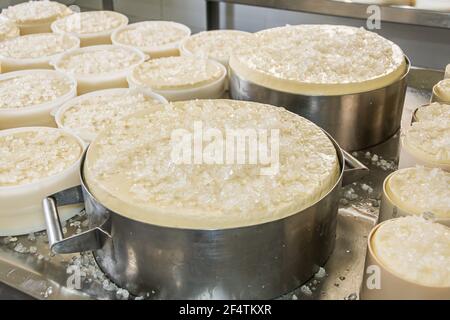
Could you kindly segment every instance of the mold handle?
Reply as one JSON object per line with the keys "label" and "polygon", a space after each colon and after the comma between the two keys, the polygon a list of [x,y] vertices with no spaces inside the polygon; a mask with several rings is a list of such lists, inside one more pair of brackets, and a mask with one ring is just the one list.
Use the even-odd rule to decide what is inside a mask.
{"label": "mold handle", "polygon": [[110,238],[110,235],[98,227],[96,227],[76,235],[66,238],[64,238],[62,227],[59,217],[57,205],[66,205],[79,203],[83,203],[83,197],[80,185],[62,191],[47,197],[42,200],[42,204],[47,228],[47,232],[49,244],[51,251],[58,254],[73,253],[100,249],[103,245],[106,239]]}
{"label": "mold handle", "polygon": [[356,181],[365,176],[369,173],[369,169],[363,164],[358,160],[346,151],[342,150],[343,155],[344,159],[344,167],[343,178],[342,183],[344,186]]}

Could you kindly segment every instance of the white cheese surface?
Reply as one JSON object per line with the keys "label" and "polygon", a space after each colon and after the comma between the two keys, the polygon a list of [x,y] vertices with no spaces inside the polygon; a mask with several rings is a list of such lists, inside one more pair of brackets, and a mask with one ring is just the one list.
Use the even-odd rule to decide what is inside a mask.
{"label": "white cheese surface", "polygon": [[60,19],[53,23],[52,27],[54,31],[59,32],[79,34],[81,35],[112,31],[122,26],[127,25],[128,21],[128,18],[122,14],[112,11],[88,11],[86,12],[76,13],[66,17],[64,19]]}
{"label": "white cheese surface", "polygon": [[243,45],[252,37],[251,33],[235,30],[214,30],[210,31],[204,31],[191,36],[182,43],[182,52],[184,51],[190,54],[204,58],[207,58],[215,60],[227,66],[231,53]]}
{"label": "white cheese surface", "polygon": [[11,132],[7,130],[0,132],[0,187],[11,186],[18,186],[37,182],[45,178],[56,175],[71,166],[79,160],[83,149],[78,140],[59,129],[42,127],[35,127],[25,131],[15,132]]}
{"label": "white cheese surface", "polygon": [[35,24],[49,22],[65,16],[71,14],[71,10],[64,5],[55,1],[42,0],[44,1],[30,1],[17,4],[13,6],[10,6],[2,11],[2,14],[12,21],[16,22],[18,24]]}
{"label": "white cheese surface", "polygon": [[177,57],[169,57],[150,60],[143,63],[134,68],[131,74],[132,82],[137,85],[150,88],[156,90],[163,90],[184,89],[197,88],[208,84],[223,78],[226,72],[222,66],[214,61],[202,58],[183,56]]}
{"label": "white cheese surface", "polygon": [[16,76],[5,79],[0,79],[0,110],[5,109],[17,109],[37,106],[41,104],[51,102],[69,93],[74,88],[73,80],[58,73],[46,70],[41,72],[34,70],[30,73],[21,72]]}
{"label": "white cheese surface", "polygon": [[437,96],[439,100],[444,101],[450,103],[450,79],[446,79],[442,80],[435,86],[433,90],[435,95]]}
{"label": "white cheese surface", "polygon": [[61,108],[62,114],[57,116],[62,127],[69,130],[80,137],[89,141],[93,140],[98,133],[108,127],[120,118],[135,112],[146,109],[154,109],[163,108],[160,101],[139,91],[131,89],[111,89],[107,90],[97,91],[93,94],[83,95],[70,101]]}
{"label": "white cheese surface", "polygon": [[448,104],[443,104],[435,102],[425,106],[419,107],[415,114],[416,117],[418,121],[434,121],[432,120],[446,121],[450,122],[450,105]]}
{"label": "white cheese surface", "polygon": [[0,42],[0,58],[23,59],[36,59],[50,57],[78,47],[79,47],[79,40],[73,36],[50,33],[42,33],[38,34],[33,34],[17,37],[6,41]]}
{"label": "white cheese surface", "polygon": [[396,171],[388,180],[386,184],[386,190],[390,198],[394,203],[398,207],[405,211],[415,215],[420,215],[424,213],[431,213],[438,218],[450,218],[450,173],[438,168],[429,168],[417,166]]}
{"label": "white cheese surface", "polygon": [[421,121],[413,123],[402,135],[402,146],[414,156],[427,162],[438,164],[450,164],[450,122],[445,119],[441,120],[437,119],[432,121]]}
{"label": "white cheese surface", "polygon": [[105,74],[125,71],[130,68],[138,64],[143,60],[142,56],[135,50],[124,46],[106,45],[100,45],[83,48],[64,54],[56,64],[56,67],[62,71],[77,76],[86,76],[101,75]]}
{"label": "white cheese surface", "polygon": [[374,233],[371,241],[375,255],[386,268],[393,273],[403,279],[426,286],[439,287],[450,287],[450,229],[443,225],[426,220],[420,217],[411,216],[390,220],[382,224]]}
{"label": "white cheese surface", "polygon": [[149,49],[157,49],[158,47],[165,46],[172,44],[176,44],[190,35],[190,30],[185,26],[178,23],[167,21],[145,21],[128,25],[117,32],[114,36],[114,40],[119,44],[134,46],[144,50]]}
{"label": "white cheese surface", "polygon": [[[193,100],[169,104],[163,111],[144,110],[120,120],[116,124],[100,133],[90,146],[85,163],[85,178],[90,191],[107,207],[128,217],[149,223],[174,227],[201,229],[225,228],[257,224],[282,218],[293,214],[311,205],[330,191],[337,181],[340,170],[335,147],[322,130],[311,122],[282,108],[251,102],[227,100]],[[195,121],[201,121],[204,130],[217,129],[225,138],[226,128],[265,130],[279,130],[279,170],[273,174],[262,175],[260,170],[271,166],[266,163],[202,162],[195,164],[174,162],[172,157],[173,147],[171,139],[174,130],[183,129],[192,134]],[[236,156],[237,152],[235,148],[230,154]],[[268,133],[269,142],[272,133]],[[273,145],[268,145],[270,151]]]}
{"label": "white cheese surface", "polygon": [[0,18],[0,42],[6,40],[13,38],[14,38],[20,35],[20,31],[18,27],[12,22],[8,20]]}
{"label": "white cheese surface", "polygon": [[312,95],[339,95],[373,90],[390,84],[403,76],[406,69],[406,63],[402,50],[392,42],[374,33],[361,28],[329,25],[296,25],[269,29],[256,33],[253,41],[234,51],[230,59],[230,68],[244,79],[272,89],[299,94]]}

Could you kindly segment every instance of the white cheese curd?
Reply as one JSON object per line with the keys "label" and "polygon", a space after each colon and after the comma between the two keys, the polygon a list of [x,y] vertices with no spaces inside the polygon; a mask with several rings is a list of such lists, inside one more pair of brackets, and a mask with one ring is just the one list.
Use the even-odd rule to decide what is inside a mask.
{"label": "white cheese curd", "polygon": [[253,41],[234,51],[230,59],[230,67],[237,75],[246,80],[272,89],[296,94],[313,95],[341,95],[374,90],[389,85],[402,77],[406,71],[406,61],[402,50],[392,42],[374,33],[361,28],[329,25],[296,25],[269,29],[256,33]]}
{"label": "white cheese curd", "polygon": [[168,21],[145,21],[128,25],[117,30],[112,34],[111,39],[114,44],[134,46],[147,54],[152,58],[156,58],[179,55],[179,44],[191,34],[191,30],[186,26],[179,23]]}
{"label": "white cheese curd", "polygon": [[14,38],[20,35],[20,31],[18,27],[12,22],[8,20],[0,18],[0,42],[6,40]]}
{"label": "white cheese curd", "polygon": [[40,33],[21,36],[8,40],[0,42],[0,60],[3,72],[7,72],[30,69],[52,69],[51,61],[61,54],[68,51],[79,47],[80,43],[78,37],[67,35],[60,35],[52,33]]}
{"label": "white cheese curd", "polygon": [[[450,169],[450,122],[445,119],[430,121],[421,121],[413,123],[402,135],[401,140],[401,146],[409,154],[416,159],[417,159],[419,164],[423,164],[429,166],[437,166],[446,170]],[[400,158],[400,163],[402,162]]]}
{"label": "white cheese curd", "polygon": [[420,215],[424,213],[431,213],[437,218],[450,218],[450,173],[438,168],[429,168],[418,166],[400,170],[393,173],[386,183],[386,192],[393,203],[398,207],[404,211],[414,215]]}
{"label": "white cheese curd", "polygon": [[34,1],[24,2],[7,8],[2,10],[2,15],[17,25],[20,29],[20,34],[22,35],[34,33],[51,32],[50,26],[52,22],[58,19],[72,14],[72,11],[66,5],[53,1],[42,0],[44,1]]}
{"label": "white cheese curd", "polygon": [[419,107],[415,113],[415,117],[417,121],[430,121],[434,120],[449,121],[450,123],[450,105],[446,104],[436,103],[436,102],[425,106]]}
{"label": "white cheese curd", "polygon": [[0,135],[0,146],[1,150],[0,167],[0,186],[16,186],[33,183],[43,179],[57,174],[66,169],[78,160],[82,151],[82,147],[78,140],[66,134],[59,130],[50,128],[44,128],[37,130],[31,128],[27,130]]}
{"label": "white cheese curd", "polygon": [[[258,103],[219,99],[185,101],[169,104],[161,111],[145,110],[119,120],[117,124],[101,132],[89,147],[84,168],[86,182],[90,191],[102,204],[118,213],[143,222],[173,227],[200,229],[213,229],[237,227],[262,223],[290,216],[310,206],[329,192],[338,181],[340,166],[334,145],[321,129],[309,121],[282,108]],[[259,152],[265,153],[264,146],[278,156],[278,161],[247,161],[219,161],[229,157],[234,160],[243,150],[234,148],[218,150],[214,162],[199,161],[191,158],[181,164],[173,157],[175,141],[171,139],[174,133],[184,129],[187,136],[200,133],[193,127],[201,122],[203,133],[214,130],[216,139],[215,147],[220,145],[220,134],[224,139],[223,143],[234,144],[233,137],[225,138],[229,129],[257,130],[260,134],[266,132],[267,141],[258,140]],[[195,154],[211,154],[207,147],[209,141],[204,135],[204,149],[197,150]],[[278,169],[262,174],[262,170],[272,168],[278,165]],[[277,151],[275,140],[279,142]],[[278,137],[272,131],[278,131]]]}
{"label": "white cheese curd", "polygon": [[435,101],[445,103],[449,103],[450,105],[450,79],[445,79],[443,80],[442,80],[437,84],[433,87],[433,92],[432,101]]}
{"label": "white cheese curd", "polygon": [[69,92],[73,85],[69,78],[65,78],[58,74],[45,73],[41,73],[25,73],[2,80],[0,80],[0,109],[19,108],[23,108],[38,105],[44,103],[53,101]]}
{"label": "white cheese curd", "polygon": [[58,111],[55,116],[55,120],[59,127],[67,130],[75,134],[87,142],[91,142],[97,135],[100,132],[121,118],[135,112],[146,109],[160,109],[164,107],[161,105],[168,102],[164,98],[153,93],[141,90],[122,88],[96,91],[74,98],[63,105]]}
{"label": "white cheese curd", "polygon": [[170,101],[186,100],[199,98],[218,98],[222,96],[225,90],[226,69],[219,63],[215,61],[196,57],[178,56],[180,57],[168,57],[150,60],[143,63],[134,68],[128,77],[128,81],[131,87],[136,87],[147,88],[162,95]]}
{"label": "white cheese curd", "polygon": [[50,111],[57,108],[76,95],[76,83],[74,79],[57,71],[49,70],[26,70],[24,71],[11,72],[0,76],[0,129],[11,128],[25,126],[54,126],[56,125]]}
{"label": "white cheese curd", "polygon": [[63,54],[54,64],[56,70],[72,75],[78,80],[78,93],[80,94],[92,91],[117,87],[127,87],[126,77],[130,70],[145,60],[145,55],[138,50],[130,47],[113,45],[101,45],[77,49]]}
{"label": "white cheese curd", "polygon": [[[110,46],[98,46],[93,50],[89,50],[81,49],[75,52],[72,52],[58,61],[57,67],[75,75],[93,75],[113,73],[118,70],[124,70],[138,63],[142,58],[142,56],[126,47]],[[89,49],[94,49],[93,47]]]}
{"label": "white cheese curd", "polygon": [[383,266],[393,274],[405,280],[425,286],[434,287],[450,287],[450,229],[443,225],[426,220],[420,217],[411,216],[390,220],[380,225],[373,235],[371,241],[374,254]]}
{"label": "white cheese curd", "polygon": [[446,67],[445,72],[445,77],[443,78],[447,79],[450,78],[450,65],[449,63]]}
{"label": "white cheese curd", "polygon": [[199,57],[212,59],[221,63],[226,67],[228,66],[228,62],[231,54],[234,50],[239,48],[244,45],[252,37],[251,33],[235,30],[213,30],[211,31],[204,31],[191,36],[185,40],[183,42],[180,49],[182,55],[194,55]]}
{"label": "white cheese curd", "polygon": [[111,35],[115,30],[128,24],[128,18],[124,15],[120,13],[112,11],[90,11],[86,12],[77,13],[56,21],[51,26],[54,33],[68,33],[73,34],[79,37],[81,41],[81,46],[88,46],[104,44],[111,44]]}
{"label": "white cheese curd", "polygon": [[[45,223],[41,205],[42,198],[57,192],[79,184],[79,165],[84,146],[80,139],[60,129],[43,127],[29,127],[4,130],[0,131],[0,201],[2,205],[0,209],[0,235],[22,234],[41,230],[45,228]],[[65,220],[80,211],[72,206],[61,211],[62,219]]]}

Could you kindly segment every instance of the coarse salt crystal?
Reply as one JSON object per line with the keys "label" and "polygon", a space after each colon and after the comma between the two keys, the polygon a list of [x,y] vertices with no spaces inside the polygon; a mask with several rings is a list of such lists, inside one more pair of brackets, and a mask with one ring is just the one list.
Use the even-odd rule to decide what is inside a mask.
{"label": "coarse salt crystal", "polygon": [[317,273],[315,273],[314,277],[320,279],[324,278],[325,276],[326,278],[327,273],[326,275],[326,270],[322,267],[320,267]]}
{"label": "coarse salt crystal", "polygon": [[302,293],[308,296],[311,296],[312,295],[312,291],[308,286],[304,285],[303,284],[300,289]]}
{"label": "coarse salt crystal", "polygon": [[73,137],[58,129],[48,128],[31,128],[33,129],[10,133],[6,130],[3,135],[0,135],[0,153],[3,155],[0,158],[0,186],[14,186],[32,183],[53,175],[59,173],[75,163],[79,158],[82,151],[82,147],[78,141]]}
{"label": "coarse salt crystal", "polygon": [[57,73],[42,72],[34,72],[32,73],[19,75],[0,80],[0,109],[24,108],[26,107],[37,106],[41,104],[51,102],[70,92],[74,85],[71,79],[63,76]]}

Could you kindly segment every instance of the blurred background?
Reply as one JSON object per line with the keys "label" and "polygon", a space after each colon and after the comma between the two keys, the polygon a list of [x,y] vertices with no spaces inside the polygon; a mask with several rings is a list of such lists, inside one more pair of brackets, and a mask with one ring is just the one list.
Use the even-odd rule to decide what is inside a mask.
{"label": "blurred background", "polygon": [[[432,13],[427,18],[428,24],[440,25],[432,27],[423,25],[386,22],[381,22],[381,30],[373,30],[400,45],[415,66],[440,69],[450,62],[450,0],[355,0],[352,2],[385,4],[392,3],[405,9],[396,11],[397,18],[401,15],[414,16],[417,11],[431,10],[440,14],[440,23],[432,20],[436,18]],[[170,20],[180,22],[189,26],[194,33],[207,29],[206,6],[206,0],[113,0],[109,1],[97,0],[63,0],[62,3],[79,6],[82,11],[93,10],[102,10],[104,3],[112,3],[114,10],[128,15],[131,22],[146,20]],[[220,28],[226,28],[253,31],[289,24],[315,23],[340,24],[355,26],[366,26],[366,20],[346,17],[338,17],[330,15],[296,12],[237,4],[220,3]],[[261,3],[306,2],[316,4],[318,11],[331,0],[322,0],[318,1],[306,0],[286,0],[272,1],[253,1]],[[24,1],[16,0],[0,0],[0,9]],[[330,1],[337,2],[344,6],[348,4],[351,0]],[[447,18],[442,23],[442,17]],[[408,4],[414,6],[408,8]]]}

